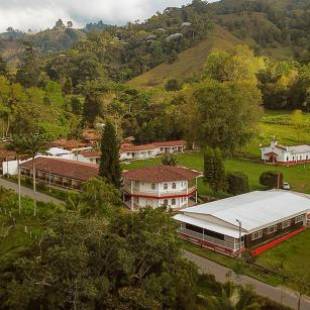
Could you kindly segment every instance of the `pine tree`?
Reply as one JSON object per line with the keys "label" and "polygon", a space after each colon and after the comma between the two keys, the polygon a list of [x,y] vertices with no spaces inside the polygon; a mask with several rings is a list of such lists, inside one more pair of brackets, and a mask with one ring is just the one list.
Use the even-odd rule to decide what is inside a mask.
{"label": "pine tree", "polygon": [[204,176],[205,180],[209,185],[213,192],[218,192],[221,190],[225,190],[226,181],[225,178],[225,170],[222,155],[220,150],[219,149],[215,149],[215,150],[209,147],[208,146],[205,150],[204,157]]}
{"label": "pine tree", "polygon": [[99,173],[100,176],[105,178],[117,188],[120,188],[121,184],[121,170],[119,160],[119,146],[115,129],[112,123],[109,120],[106,124],[102,134],[101,145],[101,155]]}
{"label": "pine tree", "polygon": [[215,163],[214,168],[215,166],[214,179],[214,188],[215,192],[222,191],[224,191],[226,188],[226,182],[225,169],[222,154],[219,148],[216,148],[214,151],[214,155]]}
{"label": "pine tree", "polygon": [[214,151],[212,148],[208,147],[206,147],[204,154],[204,178],[207,183],[211,184],[214,178]]}

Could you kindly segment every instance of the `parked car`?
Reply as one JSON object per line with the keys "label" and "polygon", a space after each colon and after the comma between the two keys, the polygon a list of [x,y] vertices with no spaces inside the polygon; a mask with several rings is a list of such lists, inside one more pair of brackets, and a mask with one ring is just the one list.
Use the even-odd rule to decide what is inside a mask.
{"label": "parked car", "polygon": [[282,188],[284,190],[290,190],[291,188],[289,183],[288,182],[284,182]]}

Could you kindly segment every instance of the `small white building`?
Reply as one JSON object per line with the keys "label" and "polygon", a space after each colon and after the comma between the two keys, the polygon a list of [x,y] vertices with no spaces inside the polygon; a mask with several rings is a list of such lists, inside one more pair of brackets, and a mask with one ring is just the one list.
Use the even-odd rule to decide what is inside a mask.
{"label": "small white building", "polygon": [[207,248],[229,255],[234,255],[247,249],[254,249],[262,244],[268,245],[268,241],[284,236],[290,237],[303,230],[307,223],[307,216],[310,211],[310,201],[309,196],[303,194],[279,190],[273,190],[269,191],[257,191],[200,205],[183,209],[180,214],[175,215],[174,219],[180,223],[179,233],[183,238]]}
{"label": "small white building", "polygon": [[309,163],[310,161],[310,145],[287,146],[283,146],[277,143],[277,141],[272,141],[270,146],[264,147],[261,148],[261,159],[266,162],[277,164],[291,165]]}
{"label": "small white building", "polygon": [[173,209],[180,209],[196,203],[197,201],[197,179],[201,174],[197,172],[186,168],[169,166],[156,166],[130,170],[123,173],[123,192],[124,202],[132,211],[140,208],[149,207],[156,208],[162,206],[166,206]]}
{"label": "small white building", "polygon": [[68,150],[62,148],[56,147],[50,147],[46,152],[47,155],[49,156],[62,158],[67,159],[74,159],[74,153]]}
{"label": "small white building", "polygon": [[85,151],[77,152],[76,155],[75,159],[81,162],[87,163],[98,164],[99,164],[101,155],[100,151],[92,150],[89,150]]}
{"label": "small white building", "polygon": [[160,148],[153,144],[136,145],[130,144],[123,144],[120,149],[120,160],[141,160],[150,158],[154,158],[160,154]]}
{"label": "small white building", "polygon": [[151,144],[136,145],[129,143],[122,144],[120,150],[120,160],[141,160],[155,157],[162,154],[170,154],[184,152],[187,143],[183,140],[176,140],[174,141],[168,141],[149,143]]}

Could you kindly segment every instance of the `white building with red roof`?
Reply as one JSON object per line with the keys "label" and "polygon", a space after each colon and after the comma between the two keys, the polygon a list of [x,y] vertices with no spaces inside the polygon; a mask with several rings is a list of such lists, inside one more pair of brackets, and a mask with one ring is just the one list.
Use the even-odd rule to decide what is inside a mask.
{"label": "white building with red roof", "polygon": [[155,157],[161,154],[168,154],[179,153],[184,151],[187,143],[183,140],[175,140],[173,141],[155,142],[147,144],[139,145],[135,145],[131,143],[125,143],[121,145],[120,152],[120,160],[141,160]]}
{"label": "white building with red roof", "polygon": [[[99,167],[95,164],[85,163],[74,160],[52,157],[43,156],[39,156],[34,159],[36,176],[39,181],[46,184],[61,187],[77,189],[80,189],[82,184],[87,181],[91,178],[98,176],[99,171]],[[21,174],[27,177],[32,177],[33,171],[33,160],[31,159],[20,164]]]}
{"label": "white building with red roof", "polygon": [[270,146],[264,147],[261,148],[261,158],[263,161],[275,164],[294,165],[299,164],[310,163],[310,145],[285,146],[278,144],[277,141],[272,141]]}
{"label": "white building with red roof", "polygon": [[162,206],[166,206],[173,209],[181,209],[197,203],[197,179],[201,174],[196,171],[181,167],[167,166],[155,166],[130,170],[123,173],[123,190],[124,202],[132,211],[140,208],[149,207],[156,208]]}

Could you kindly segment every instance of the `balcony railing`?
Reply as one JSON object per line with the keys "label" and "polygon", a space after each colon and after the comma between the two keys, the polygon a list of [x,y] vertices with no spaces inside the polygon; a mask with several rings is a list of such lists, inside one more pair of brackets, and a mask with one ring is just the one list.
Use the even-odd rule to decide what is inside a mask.
{"label": "balcony railing", "polygon": [[231,249],[234,249],[236,245],[235,244],[233,239],[232,238],[229,240],[223,240],[219,239],[206,235],[181,227],[178,231],[178,232],[186,235],[190,237],[193,237],[199,239],[203,242],[203,241],[207,241],[215,245],[220,246]]}
{"label": "balcony railing", "polygon": [[132,189],[128,186],[125,186],[123,189],[127,192],[134,195],[141,196],[159,197],[163,197],[178,195],[186,195],[192,193],[196,191],[196,187],[194,186],[188,189],[172,189],[160,191],[156,190],[139,190],[134,188],[131,190]]}

